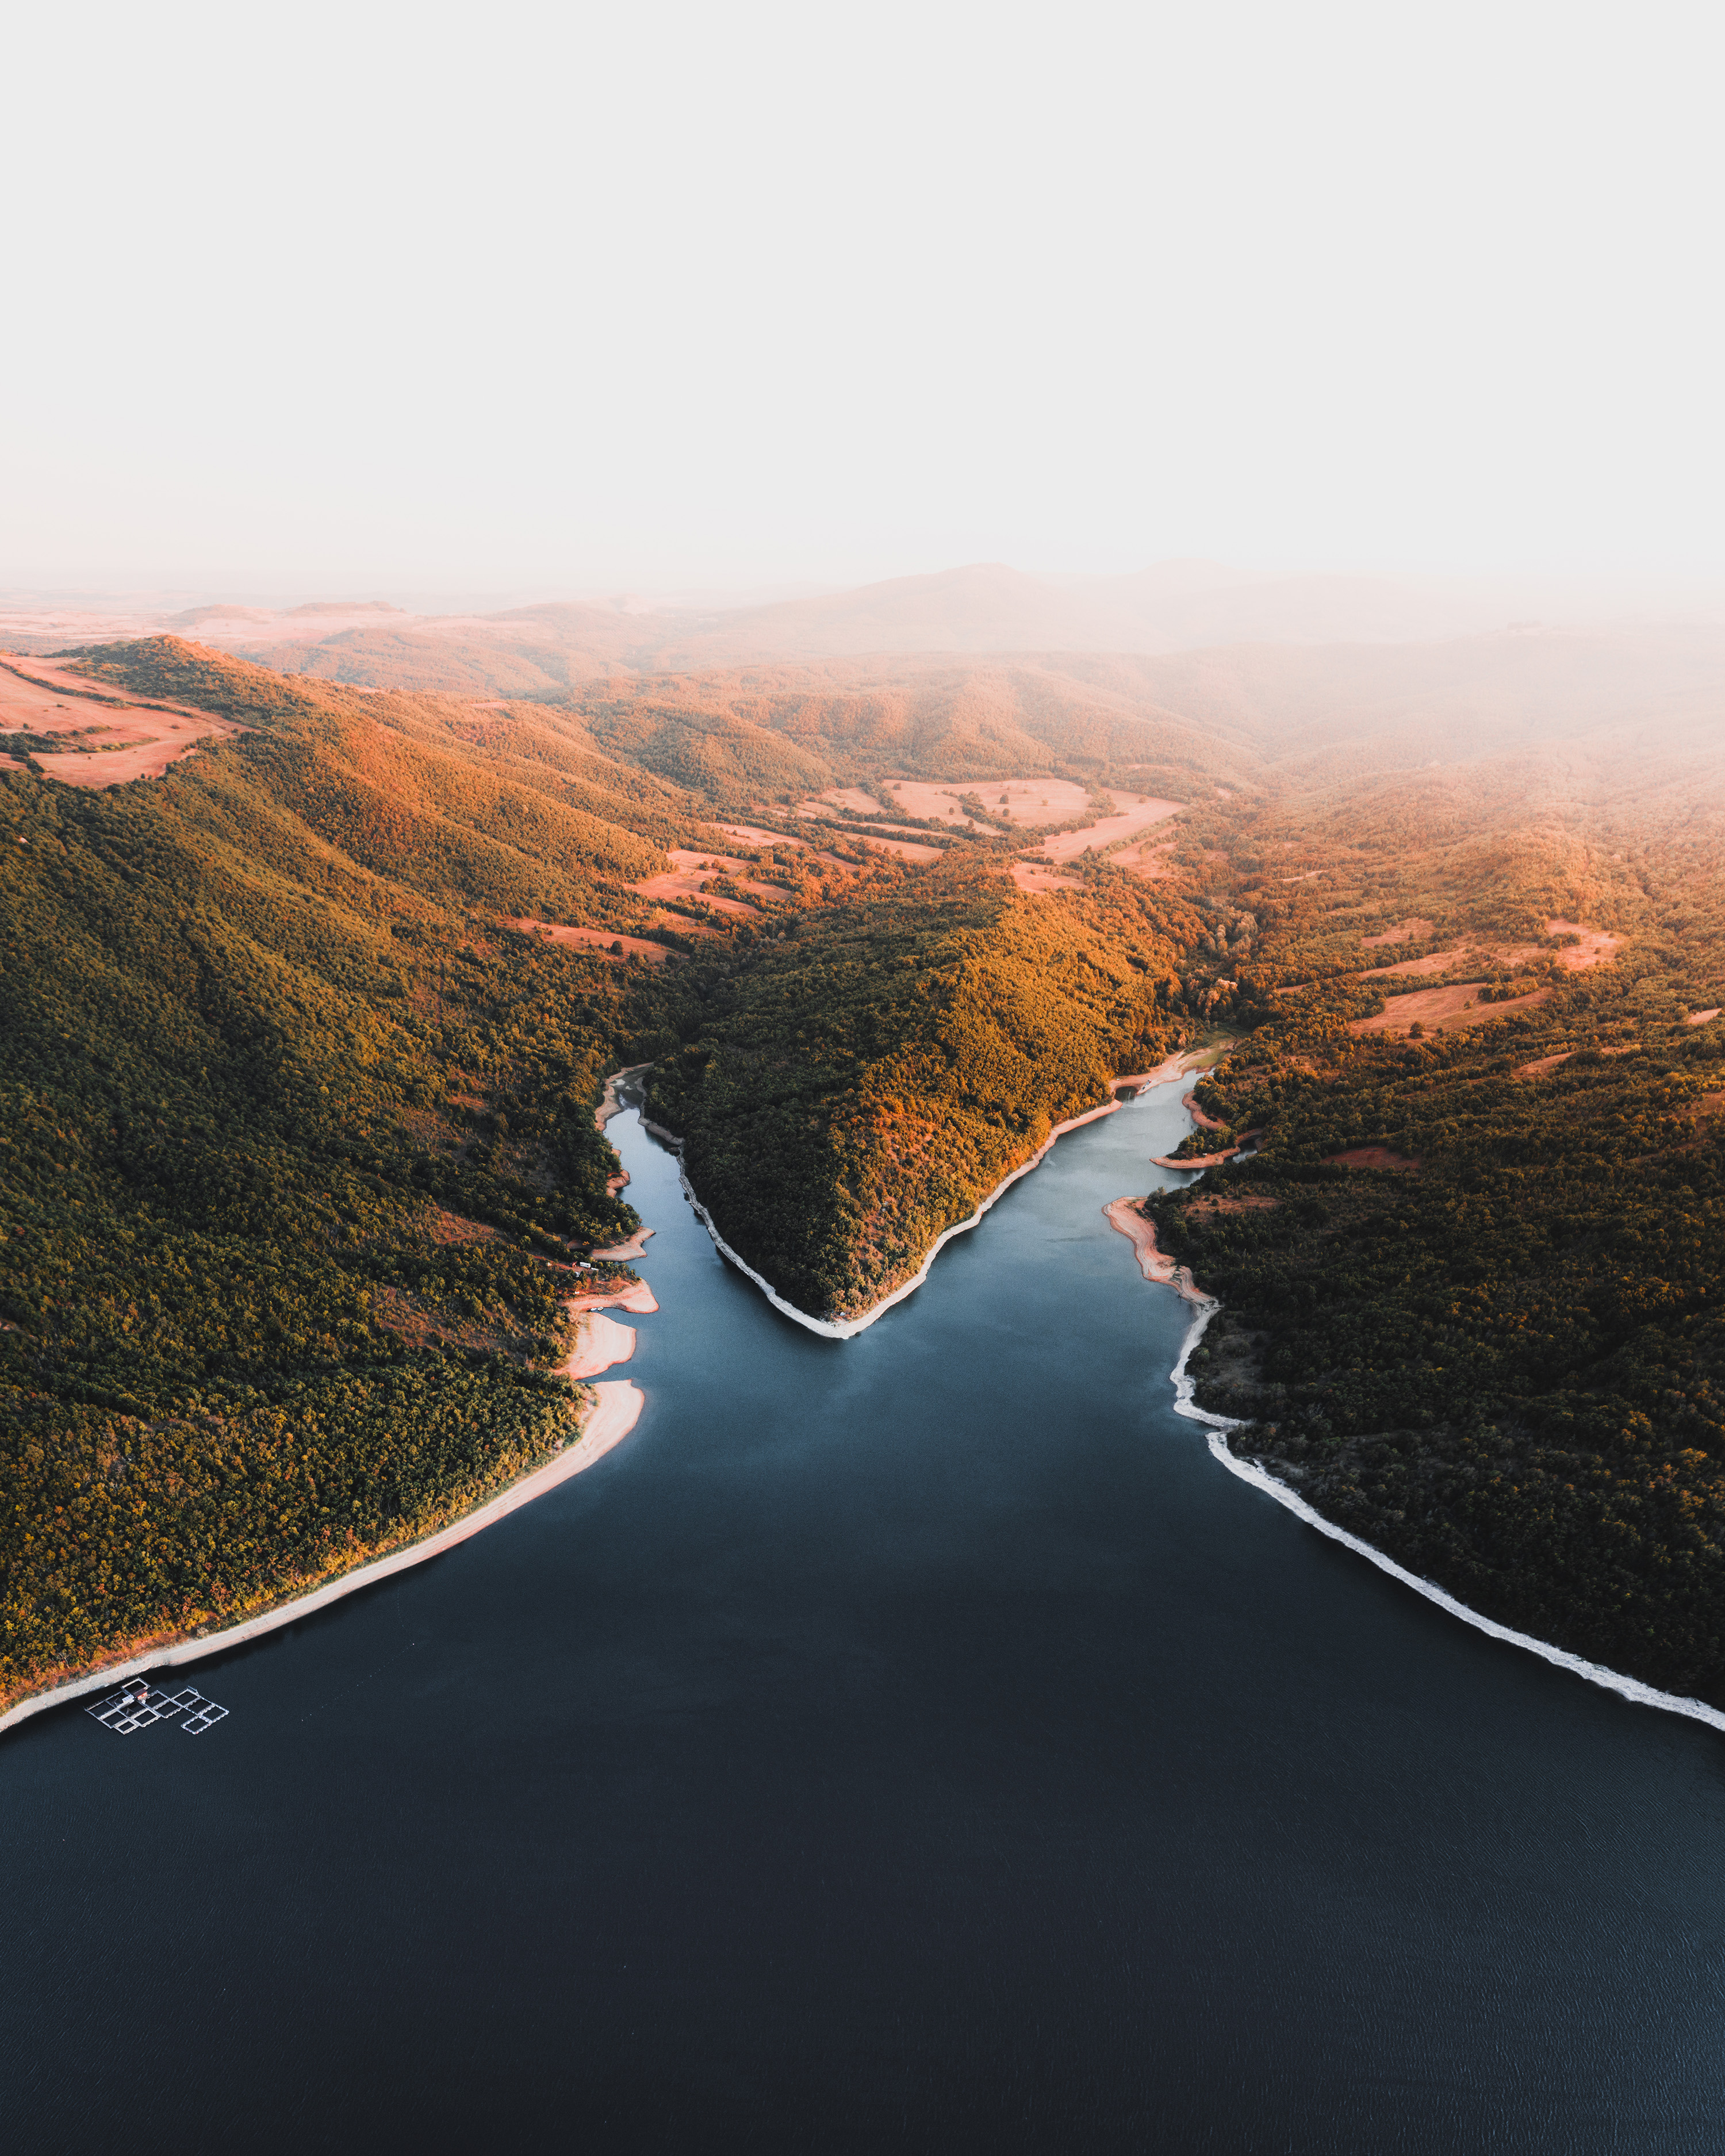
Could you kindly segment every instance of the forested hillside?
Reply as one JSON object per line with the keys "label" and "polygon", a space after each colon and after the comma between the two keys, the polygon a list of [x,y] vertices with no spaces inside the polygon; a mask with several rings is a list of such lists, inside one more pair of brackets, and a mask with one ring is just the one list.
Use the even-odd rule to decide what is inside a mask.
{"label": "forested hillside", "polygon": [[[462,1511],[567,1440],[582,1399],[550,1371],[565,1347],[558,1262],[634,1224],[606,1183],[614,1160],[592,1118],[604,1070],[673,1040],[659,976],[497,929],[495,915],[540,905],[636,907],[616,878],[663,865],[654,843],[595,814],[595,757],[577,757],[587,804],[576,808],[459,750],[449,714],[405,700],[330,698],[168,641],[102,654],[103,674],[223,710],[251,731],[174,766],[162,781],[86,792],[14,769],[0,779],[0,1200],[8,1253],[0,1292],[0,1703],[121,1644],[219,1624]],[[665,790],[630,772],[614,799],[664,823]]]}
{"label": "forested hillside", "polygon": [[865,902],[836,901],[816,916],[799,917],[747,968],[711,986],[687,1041],[652,1074],[651,1113],[685,1138],[688,1172],[734,1248],[798,1306],[823,1317],[855,1317],[914,1274],[932,1241],[1044,1142],[1051,1125],[1104,1101],[1117,1074],[1149,1068],[1190,1034],[1176,963],[1196,921],[1183,904],[1098,864],[1079,890],[1027,901],[989,857],[967,848]]}
{"label": "forested hillside", "polygon": [[1236,715],[1200,722],[1158,704],[1133,662],[1061,656],[1056,659],[785,665],[619,680],[573,696],[602,744],[722,800],[795,799],[837,782],[874,781],[891,773],[962,781],[1049,774],[1179,798],[1249,784],[1259,753]]}
{"label": "forested hillside", "polygon": [[1661,1686],[1725,1705],[1725,1195],[1719,1141],[1725,1110],[1725,855],[1717,767],[1647,760],[1608,776],[1584,808],[1528,826],[1527,792],[1497,767],[1305,801],[1209,829],[1201,908],[1229,929],[1254,1029],[1198,1096],[1224,1132],[1262,1131],[1256,1155],[1150,1203],[1160,1241],[1228,1306],[1199,1354],[1200,1399],[1250,1422],[1235,1446],[1268,1460],[1322,1511],[1487,1614]]}

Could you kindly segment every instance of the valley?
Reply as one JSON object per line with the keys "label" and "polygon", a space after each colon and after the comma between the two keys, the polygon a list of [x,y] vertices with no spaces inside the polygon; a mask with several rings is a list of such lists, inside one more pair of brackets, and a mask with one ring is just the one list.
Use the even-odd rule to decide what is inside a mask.
{"label": "valley", "polygon": [[[801,1312],[850,1327],[921,1275],[929,1250],[1063,1126],[1218,1028],[1235,1043],[1196,1093],[1196,1128],[1168,1163],[1194,1183],[1155,1204],[1162,1260],[1227,1305],[1225,1404],[1260,1456],[1463,1596],[1663,1683],[1719,1697],[1725,1663],[1695,1614],[1712,1594],[1719,1356],[1706,1225],[1718,1204],[1715,1009],[1725,982],[1717,770],[1697,753],[1725,656],[1679,637],[1615,706],[1609,665],[1562,733],[1551,704],[1577,681],[1574,639],[1287,659],[1275,679],[1260,650],[1184,659],[954,660],[626,678],[531,701],[289,675],[172,634],[7,662],[32,744],[79,722],[132,727],[160,768],[104,779],[99,751],[28,749],[0,773],[8,902],[6,1472],[10,1516],[72,1522],[8,1552],[7,1698],[153,1640],[228,1624],[419,1538],[559,1452],[592,1409],[583,1386],[618,1347],[568,1286],[571,1268],[640,1246],[593,1110],[606,1070],[633,1064],[728,1247]],[[1452,693],[1459,746],[1488,680],[1500,716],[1454,762],[1342,755],[1361,672],[1431,714]],[[1558,1536],[1517,1522],[1553,1475],[1580,1510]],[[1642,744],[1640,697],[1665,680],[1661,750]],[[1578,1593],[1575,1551],[1589,1539],[1615,1553]],[[1683,1591],[1649,1584],[1681,1554]]]}

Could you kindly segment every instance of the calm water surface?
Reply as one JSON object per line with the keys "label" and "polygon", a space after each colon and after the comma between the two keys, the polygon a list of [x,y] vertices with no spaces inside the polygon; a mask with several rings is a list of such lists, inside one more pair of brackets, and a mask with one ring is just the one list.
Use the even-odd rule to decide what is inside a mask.
{"label": "calm water surface", "polygon": [[629,1372],[649,1396],[638,1430],[596,1469],[456,1551],[284,1633],[189,1671],[233,1717],[197,1741],[166,1728],[120,1741],[73,1707],[0,1738],[0,2117],[8,2151],[528,2148],[1715,2152],[1725,2144],[1725,1754],[1715,1733],[1628,1704],[1446,1619],[1224,1472],[1169,1404],[1183,1306],[1145,1284],[1099,1207],[1159,1179],[1145,1163],[1187,1127],[1174,1086],[1077,1133],[940,1259],[927,1286],[854,1342],[827,1343],[782,1319],[716,1255],[680,1196],[674,1164],[629,1116],[612,1126],[654,1236],[641,1268],[660,1298]]}

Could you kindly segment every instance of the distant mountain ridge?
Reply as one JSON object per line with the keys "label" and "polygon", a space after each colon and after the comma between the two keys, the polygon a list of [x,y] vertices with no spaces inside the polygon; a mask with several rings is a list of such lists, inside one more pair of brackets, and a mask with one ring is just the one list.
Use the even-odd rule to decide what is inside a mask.
{"label": "distant mountain ridge", "polygon": [[483,613],[416,613],[378,600],[312,601],[283,610],[216,602],[167,614],[0,608],[0,645],[32,652],[167,629],[198,636],[277,670],[366,685],[463,696],[552,700],[608,676],[660,675],[767,664],[1018,655],[1157,656],[1250,645],[1395,645],[1538,629],[1541,621],[1574,629],[1656,621],[1725,624],[1725,593],[1701,585],[1638,596],[1573,583],[1256,573],[1207,561],[1173,560],[1127,575],[1040,576],[989,562],[762,604],[652,607],[638,599],[553,601]]}

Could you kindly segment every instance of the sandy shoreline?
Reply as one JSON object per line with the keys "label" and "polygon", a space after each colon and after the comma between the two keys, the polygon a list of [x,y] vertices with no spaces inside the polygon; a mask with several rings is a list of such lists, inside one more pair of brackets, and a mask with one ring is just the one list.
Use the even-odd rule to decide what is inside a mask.
{"label": "sandy shoreline", "polygon": [[1143,1279],[1155,1284],[1171,1285],[1183,1299],[1211,1309],[1213,1301],[1197,1287],[1189,1266],[1176,1264],[1173,1257],[1159,1250],[1154,1224],[1138,1209],[1143,1200],[1127,1196],[1115,1200],[1101,1209],[1112,1227],[1132,1242]]}
{"label": "sandy shoreline", "polygon": [[1251,1132],[1237,1145],[1215,1152],[1180,1159],[1168,1156],[1153,1156],[1152,1164],[1169,1171],[1182,1173],[1198,1172],[1224,1164],[1241,1151],[1248,1141],[1260,1133]]}
{"label": "sandy shoreline", "polygon": [[584,1381],[633,1357],[636,1343],[636,1332],[590,1307],[577,1313],[575,1344],[570,1356],[558,1366],[556,1373],[573,1381]]}
{"label": "sandy shoreline", "polygon": [[643,1281],[637,1280],[618,1290],[601,1289],[578,1291],[566,1301],[564,1307],[573,1314],[619,1308],[634,1314],[655,1314],[660,1308],[649,1286]]}
{"label": "sandy shoreline", "polygon": [[313,1590],[217,1633],[187,1639],[112,1663],[20,1702],[0,1717],[0,1732],[59,1704],[106,1689],[135,1676],[203,1659],[285,1626],[348,1595],[441,1553],[485,1529],[593,1465],[634,1429],[645,1397],[631,1382],[614,1381],[593,1386],[597,1403],[575,1440],[549,1460],[462,1517],[413,1544],[355,1568]]}
{"label": "sandy shoreline", "polygon": [[595,1112],[595,1126],[602,1133],[608,1121],[622,1111],[623,1105],[618,1098],[617,1086],[624,1080],[651,1067],[649,1064],[620,1067],[606,1079],[600,1105]]}
{"label": "sandy shoreline", "polygon": [[939,1252],[954,1237],[976,1228],[988,1211],[1012,1185],[1040,1165],[1061,1136],[1117,1111],[1124,1103],[1117,1096],[1118,1088],[1132,1087],[1139,1090],[1191,1074],[1214,1051],[1208,1048],[1183,1050],[1149,1072],[1120,1075],[1111,1081],[1117,1096],[1086,1112],[1055,1126],[1037,1151],[988,1193],[968,1218],[943,1230],[933,1241],[916,1275],[855,1319],[829,1321],[814,1317],[792,1304],[725,1241],[690,1180],[683,1161],[683,1140],[642,1116],[643,1127],[667,1144],[677,1159],[682,1189],[720,1253],[755,1284],[777,1311],[823,1337],[845,1341],[856,1337],[924,1283]]}

